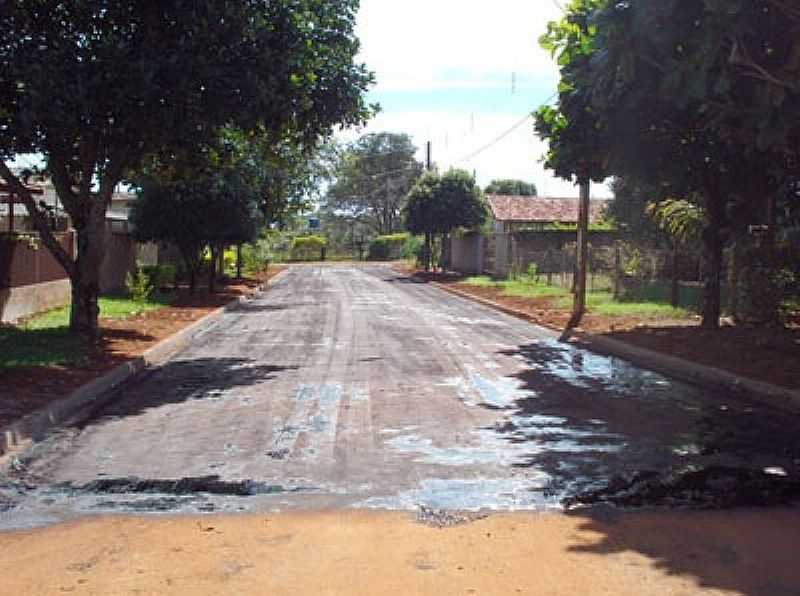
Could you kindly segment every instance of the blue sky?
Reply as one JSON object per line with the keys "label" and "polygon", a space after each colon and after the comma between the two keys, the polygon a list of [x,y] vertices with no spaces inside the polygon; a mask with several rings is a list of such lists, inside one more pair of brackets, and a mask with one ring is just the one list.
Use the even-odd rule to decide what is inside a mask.
{"label": "blue sky", "polygon": [[[545,32],[548,21],[560,18],[561,11],[557,0],[407,0],[400,2],[385,0],[362,0],[358,19],[358,34],[362,44],[360,57],[376,75],[377,83],[368,96],[370,100],[381,104],[382,112],[363,130],[344,133],[344,138],[354,138],[358,133],[386,131],[409,133],[421,151],[427,140],[432,141],[434,161],[443,169],[455,166],[475,171],[482,187],[492,178],[522,178],[536,183],[542,196],[577,196],[577,190],[570,182],[557,179],[543,169],[540,159],[546,148],[534,135],[531,120],[522,122],[526,115],[554,96],[558,79],[557,70],[549,54],[538,47],[538,37]],[[515,130],[474,157],[464,159],[518,124]],[[609,196],[609,190],[602,185],[594,185],[593,196]]]}

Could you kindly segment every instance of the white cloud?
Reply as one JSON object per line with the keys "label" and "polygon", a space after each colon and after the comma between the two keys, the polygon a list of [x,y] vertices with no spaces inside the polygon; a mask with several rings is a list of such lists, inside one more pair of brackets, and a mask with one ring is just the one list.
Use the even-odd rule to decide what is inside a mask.
{"label": "white cloud", "polygon": [[555,67],[549,54],[539,47],[538,38],[546,29],[547,22],[559,18],[561,13],[554,0],[496,0],[489,2],[474,0],[407,0],[400,2],[385,0],[362,0],[358,21],[358,34],[362,44],[362,59],[377,73],[378,89],[386,91],[434,88],[448,85],[449,73],[459,72],[466,81],[479,81],[489,75],[500,73],[508,77],[514,72],[554,79]]}
{"label": "white cloud", "polygon": [[[554,177],[552,173],[544,168],[541,159],[546,150],[546,144],[533,134],[531,119],[500,140],[470,159],[464,159],[494,141],[521,121],[518,115],[492,114],[477,114],[474,131],[470,128],[472,114],[464,112],[418,111],[381,112],[363,131],[348,131],[345,137],[349,140],[367,132],[403,132],[409,134],[418,148],[418,160],[423,161],[425,157],[425,143],[431,139],[433,161],[442,171],[454,166],[475,172],[479,186],[484,187],[494,178],[515,178],[535,182],[541,196],[555,196],[562,197],[577,196],[577,189],[573,183]],[[592,186],[592,195],[596,197],[612,196],[606,185],[596,184]]]}
{"label": "white cloud", "polygon": [[[375,97],[381,101],[381,94],[401,91],[363,131],[348,131],[341,136],[351,139],[360,133],[385,131],[409,133],[420,150],[418,158],[423,159],[425,142],[432,141],[434,161],[443,169],[454,166],[476,171],[479,184],[484,187],[492,178],[519,178],[535,182],[542,196],[578,196],[574,184],[556,178],[542,167],[541,158],[547,147],[534,134],[530,120],[472,159],[462,160],[512,127],[556,89],[558,74],[552,57],[538,45],[538,39],[546,31],[547,23],[561,17],[560,0],[407,0],[400,2],[385,0],[362,0],[358,20],[358,34],[362,44],[360,57],[376,75]],[[479,97],[482,89],[487,92],[508,86],[510,94],[512,72],[516,76],[519,100],[530,90],[531,106],[524,101],[498,102],[482,110],[465,107],[465,96]],[[609,196],[610,192],[605,185],[593,185],[594,196]],[[432,91],[437,93],[437,105],[430,105]]]}

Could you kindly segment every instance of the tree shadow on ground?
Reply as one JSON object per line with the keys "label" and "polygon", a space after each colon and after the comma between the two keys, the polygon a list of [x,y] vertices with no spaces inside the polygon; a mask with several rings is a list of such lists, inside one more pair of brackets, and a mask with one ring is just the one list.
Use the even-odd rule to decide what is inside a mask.
{"label": "tree shadow on ground", "polygon": [[78,337],[70,333],[68,327],[52,327],[33,329],[23,329],[16,327],[9,326],[0,328],[0,371],[23,367],[48,366],[73,364],[85,358],[86,352],[85,343]]}
{"label": "tree shadow on ground", "polygon": [[[796,439],[800,430],[800,416],[690,386],[635,367],[620,359],[598,355],[550,340],[542,340],[501,352],[520,361],[525,368],[515,376],[522,396],[512,403],[504,422],[493,429],[516,447],[530,445],[515,466],[550,476],[549,491],[570,503],[600,503],[566,510],[568,515],[584,520],[580,529],[598,535],[592,543],[578,542],[569,549],[574,553],[631,558],[631,565],[642,565],[641,554],[656,568],[670,575],[682,576],[704,588],[726,589],[753,596],[798,594],[800,570],[795,561],[800,543],[800,509],[767,509],[687,510],[728,508],[732,505],[784,505],[800,498],[800,447]],[[608,505],[621,495],[648,509],[624,510]],[[648,472],[645,497],[636,499],[640,485],[619,480],[633,478]],[[709,472],[705,482],[694,486],[684,480],[695,471]],[[582,501],[581,495],[606,491],[606,498]],[[762,471],[771,467],[786,475],[773,478]]]}
{"label": "tree shadow on ground", "polygon": [[414,284],[427,284],[427,281],[416,277],[399,276],[395,277],[383,278],[382,281],[389,283]]}
{"label": "tree shadow on ground", "polygon": [[[794,480],[800,477],[800,448],[796,440],[800,427],[800,417],[739,400],[733,397],[696,388],[638,368],[623,360],[599,355],[547,339],[500,352],[521,361],[525,368],[516,375],[519,396],[494,430],[523,453],[515,465],[543,472],[550,478],[549,491],[564,498],[613,485],[615,479],[632,477],[643,472],[663,474],[715,466],[722,470],[779,468]],[[719,506],[724,495],[715,493],[715,486],[707,486],[708,498],[686,503],[692,506]],[[667,494],[657,505],[674,504],[674,495]],[[722,481],[716,490],[720,493],[728,490],[728,485]],[[686,490],[676,484],[675,491]]]}
{"label": "tree shadow on ground", "polygon": [[603,334],[636,346],[659,351],[693,362],[725,369],[744,376],[792,388],[800,387],[800,369],[797,365],[800,360],[800,328],[730,326],[726,325],[714,330],[709,330],[693,325],[674,325],[668,326],[638,327],[634,329],[618,330]]}
{"label": "tree shadow on ground", "polygon": [[645,557],[653,568],[668,575],[684,578],[694,584],[687,589],[693,592],[699,588],[730,591],[749,596],[787,596],[800,594],[800,568],[797,564],[797,554],[800,550],[800,510],[782,509],[762,510],[738,509],[729,511],[621,512],[610,510],[572,511],[567,514],[581,520],[580,530],[597,535],[596,541],[572,545],[569,549],[572,553],[630,559],[630,565],[642,566],[641,556]]}
{"label": "tree shadow on ground", "polygon": [[112,419],[138,415],[148,410],[170,404],[177,404],[197,400],[223,400],[227,398],[226,392],[235,388],[253,386],[275,379],[282,372],[296,370],[296,366],[280,366],[264,364],[256,364],[254,360],[242,358],[197,358],[188,360],[180,359],[172,360],[148,373],[132,383],[125,386],[122,398],[99,411],[80,425],[85,426],[100,419]]}

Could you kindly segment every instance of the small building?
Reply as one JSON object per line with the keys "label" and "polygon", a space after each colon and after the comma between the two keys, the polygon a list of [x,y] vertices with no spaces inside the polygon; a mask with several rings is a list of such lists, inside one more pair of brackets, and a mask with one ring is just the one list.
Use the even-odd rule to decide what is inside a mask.
{"label": "small building", "polygon": [[[514,270],[525,271],[532,262],[541,271],[549,272],[559,268],[571,270],[574,259],[570,256],[570,247],[575,245],[579,206],[579,198],[562,198],[500,195],[492,194],[487,197],[490,213],[490,231],[486,234],[475,232],[452,238],[450,245],[450,266],[456,271],[468,274],[487,273],[497,277],[504,277]],[[590,243],[597,247],[612,245],[617,236],[614,230],[592,230],[590,234]],[[601,223],[609,199],[593,199],[590,203],[589,224]]]}
{"label": "small building", "polygon": [[[492,229],[495,233],[511,233],[526,230],[539,231],[555,224],[576,225],[578,220],[579,198],[556,198],[528,196],[489,195],[487,198],[490,209]],[[608,199],[591,199],[590,204],[590,224],[599,222],[602,218],[608,203]]]}

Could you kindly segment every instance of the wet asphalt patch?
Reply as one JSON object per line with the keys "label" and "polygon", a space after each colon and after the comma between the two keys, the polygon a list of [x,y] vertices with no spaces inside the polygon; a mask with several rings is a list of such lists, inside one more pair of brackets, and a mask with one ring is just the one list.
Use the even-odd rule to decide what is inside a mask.
{"label": "wet asphalt patch", "polygon": [[703,468],[690,468],[662,473],[651,471],[638,472],[627,478],[619,476],[612,478],[606,487],[563,498],[562,503],[566,509],[587,505],[610,504],[626,508],[657,507],[702,509],[725,509],[739,507],[787,506],[800,503],[800,479],[792,478],[775,471],[735,468],[723,466],[711,466]]}

